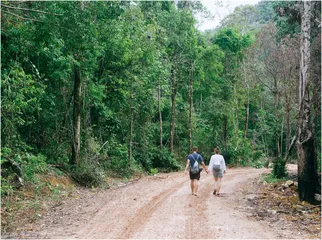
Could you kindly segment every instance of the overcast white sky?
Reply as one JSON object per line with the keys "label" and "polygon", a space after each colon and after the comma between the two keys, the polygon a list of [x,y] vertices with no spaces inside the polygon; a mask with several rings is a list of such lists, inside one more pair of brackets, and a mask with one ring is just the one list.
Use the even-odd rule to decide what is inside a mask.
{"label": "overcast white sky", "polygon": [[218,26],[223,18],[230,13],[232,13],[236,6],[243,5],[253,5],[257,4],[260,0],[201,0],[201,1],[206,8],[214,15],[214,19],[213,20],[209,19],[204,19],[200,17],[196,17],[198,18],[200,22],[198,28],[199,29],[203,31],[208,29],[212,29]]}

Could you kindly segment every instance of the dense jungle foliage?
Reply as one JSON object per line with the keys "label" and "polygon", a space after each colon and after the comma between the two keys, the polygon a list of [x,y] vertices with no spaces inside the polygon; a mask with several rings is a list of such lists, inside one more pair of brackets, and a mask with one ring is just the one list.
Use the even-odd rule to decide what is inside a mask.
{"label": "dense jungle foliage", "polygon": [[[296,132],[299,103],[298,92],[300,53],[300,15],[294,7],[296,2],[263,1],[254,6],[241,6],[225,18],[217,29],[202,32],[197,29],[196,14],[207,10],[198,1],[142,1],[138,2],[120,1],[80,1],[76,2],[44,1],[1,1],[1,138],[2,194],[10,193],[23,183],[38,183],[38,174],[45,174],[49,171],[69,173],[78,182],[88,186],[99,186],[107,176],[131,177],[134,173],[180,170],[193,144],[198,146],[207,164],[215,146],[220,147],[227,163],[232,166],[246,166],[261,167],[268,164],[270,159],[284,159]],[[320,26],[316,19],[320,19],[320,2],[313,2],[311,25],[311,60],[310,71],[312,99],[312,120],[314,124],[315,149],[318,153],[317,163],[320,163],[321,121],[320,105],[321,87],[321,43]],[[296,149],[292,150],[290,159],[297,159]],[[277,166],[276,172],[284,174]]]}

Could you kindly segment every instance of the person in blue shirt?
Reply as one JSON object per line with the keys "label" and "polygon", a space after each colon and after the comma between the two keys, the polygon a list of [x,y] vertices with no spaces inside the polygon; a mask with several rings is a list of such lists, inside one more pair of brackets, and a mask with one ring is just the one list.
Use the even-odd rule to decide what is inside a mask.
{"label": "person in blue shirt", "polygon": [[191,182],[191,187],[192,195],[193,195],[197,196],[198,188],[198,182],[200,179],[200,173],[202,170],[202,168],[200,168],[200,165],[204,168],[207,173],[208,173],[208,171],[204,163],[204,161],[202,157],[198,152],[198,149],[195,145],[193,148],[193,153],[192,153],[187,157],[187,161],[185,171],[184,170],[185,174],[187,172],[189,167],[190,167],[189,174]]}

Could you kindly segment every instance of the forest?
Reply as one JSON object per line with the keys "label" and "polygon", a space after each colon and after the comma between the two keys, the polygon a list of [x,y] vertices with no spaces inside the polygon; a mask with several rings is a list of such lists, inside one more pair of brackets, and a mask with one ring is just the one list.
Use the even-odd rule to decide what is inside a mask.
{"label": "forest", "polygon": [[285,164],[290,161],[299,164],[299,198],[312,203],[315,193],[320,193],[321,145],[321,1],[262,1],[253,6],[248,5],[240,6],[222,20],[220,26],[212,30],[198,31],[196,14],[208,14],[207,9],[198,1],[180,1],[1,1],[1,195],[5,196],[24,186],[41,184],[39,176],[51,173],[67,174],[78,183],[89,187],[102,185],[107,177],[130,178],[137,174],[149,174],[182,170],[192,147],[197,145],[207,164],[214,148],[219,145],[228,166],[248,166],[258,168],[271,166],[275,176],[282,177],[286,175]]}

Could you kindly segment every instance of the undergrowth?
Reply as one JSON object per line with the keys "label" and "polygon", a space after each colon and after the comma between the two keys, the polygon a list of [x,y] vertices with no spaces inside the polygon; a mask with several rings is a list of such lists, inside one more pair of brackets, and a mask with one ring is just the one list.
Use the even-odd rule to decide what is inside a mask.
{"label": "undergrowth", "polygon": [[278,178],[272,173],[268,173],[270,174],[267,174],[263,176],[263,180],[268,183],[276,183],[286,181],[290,179],[288,177]]}

